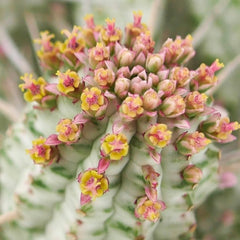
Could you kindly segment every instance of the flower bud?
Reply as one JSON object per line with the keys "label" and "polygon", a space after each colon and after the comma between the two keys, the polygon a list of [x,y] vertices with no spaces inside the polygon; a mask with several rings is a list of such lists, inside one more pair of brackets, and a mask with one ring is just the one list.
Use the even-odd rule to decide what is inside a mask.
{"label": "flower bud", "polygon": [[185,103],[183,98],[179,95],[172,95],[172,96],[165,98],[161,106],[161,111],[164,115],[164,116],[169,118],[173,118],[177,117],[181,115],[185,112]]}
{"label": "flower bud", "polygon": [[143,99],[143,106],[145,110],[151,111],[155,109],[161,104],[161,100],[160,97],[159,97],[157,92],[151,88],[149,89],[144,93],[142,97]]}
{"label": "flower bud", "polygon": [[169,64],[176,63],[182,64],[185,63],[195,55],[195,52],[192,46],[192,39],[191,35],[187,35],[185,39],[181,39],[180,35],[179,37],[178,35],[174,41],[172,39],[168,38],[164,44],[160,52],[163,51],[166,53],[165,62],[165,63]]}
{"label": "flower bud", "polygon": [[199,152],[204,149],[207,145],[211,143],[211,140],[207,139],[202,132],[195,131],[197,132],[189,133],[185,133],[180,136],[176,143],[176,146],[179,153],[186,156],[190,156]]}
{"label": "flower bud", "polygon": [[189,83],[192,77],[192,73],[191,75],[190,72],[188,68],[184,67],[175,67],[171,70],[169,78],[176,81],[178,86],[179,87],[183,87]]}
{"label": "flower bud", "polygon": [[146,63],[146,67],[148,71],[154,73],[158,72],[162,65],[163,65],[164,61],[164,57],[165,57],[163,53],[161,54],[149,54],[147,57]]}
{"label": "flower bud", "polygon": [[176,88],[176,81],[172,80],[165,79],[167,80],[160,81],[157,87],[158,91],[162,91],[163,92],[163,96],[165,97],[169,97],[170,96],[175,92]]}
{"label": "flower bud", "polygon": [[117,79],[115,83],[114,91],[117,95],[118,97],[123,98],[127,96],[130,86],[130,80],[126,78],[122,77],[121,77]]}
{"label": "flower bud", "polygon": [[185,181],[192,184],[196,184],[199,183],[202,178],[203,175],[202,170],[194,165],[189,165],[183,170],[182,175]]}
{"label": "flower bud", "polygon": [[118,69],[116,74],[119,79],[121,77],[126,78],[130,78],[130,72],[129,67],[125,66],[126,67],[122,67]]}
{"label": "flower bud", "polygon": [[128,48],[124,48],[120,50],[117,56],[117,60],[119,61],[119,65],[120,67],[125,66],[130,66],[132,63],[135,56],[135,53],[134,52],[127,49]]}
{"label": "flower bud", "polygon": [[207,99],[207,95],[203,94],[198,93],[200,92],[195,91],[194,92],[190,92],[185,98],[186,108],[186,113],[189,117],[193,117],[197,115],[198,114],[203,112],[206,104]]}
{"label": "flower bud", "polygon": [[145,91],[152,87],[152,83],[147,81],[148,80],[143,80],[138,76],[134,78],[133,78],[130,83],[131,83],[130,88],[131,92],[133,92],[135,94],[139,94],[139,95],[143,93]]}

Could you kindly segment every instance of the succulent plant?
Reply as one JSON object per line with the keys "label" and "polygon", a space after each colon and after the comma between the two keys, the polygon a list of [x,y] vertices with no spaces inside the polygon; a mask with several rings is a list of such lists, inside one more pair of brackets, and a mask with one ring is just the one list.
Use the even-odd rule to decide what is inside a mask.
{"label": "succulent plant", "polygon": [[134,21],[125,27],[125,34],[116,26],[114,19],[107,19],[104,26],[95,25],[92,14],[85,17],[86,24],[82,27],[74,26],[72,31],[63,30],[62,34],[67,38],[63,41],[54,41],[54,35],[45,30],[35,42],[41,46],[37,53],[41,66],[45,71],[43,76],[35,77],[30,73],[24,74],[21,78],[23,82],[19,86],[24,93],[25,100],[31,103],[27,109],[23,120],[11,127],[1,150],[2,165],[0,182],[2,191],[1,204],[2,240],[21,239],[27,240],[102,239],[130,240],[150,239],[193,239],[196,222],[194,211],[218,185],[219,151],[214,142],[223,143],[233,141],[232,131],[239,129],[238,122],[231,122],[224,112],[215,107],[213,99],[207,92],[217,84],[215,73],[224,66],[217,58],[209,67],[203,63],[194,71],[185,66],[195,54],[192,44],[192,38],[189,34],[185,38],[167,39],[160,49],[154,49],[154,42],[147,26],[141,22],[142,13],[134,12]]}

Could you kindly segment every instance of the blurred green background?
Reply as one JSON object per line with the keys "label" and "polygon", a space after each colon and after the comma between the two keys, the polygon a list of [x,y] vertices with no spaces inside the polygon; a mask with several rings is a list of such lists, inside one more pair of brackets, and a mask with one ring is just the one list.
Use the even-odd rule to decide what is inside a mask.
{"label": "blurred green background", "polygon": [[[109,0],[4,0],[0,0],[0,140],[2,139],[7,128],[14,122],[18,120],[25,107],[22,95],[18,89],[19,77],[26,72],[34,72],[39,76],[41,72],[35,53],[35,47],[31,41],[39,36],[39,31],[48,30],[54,33],[57,38],[61,38],[60,30],[64,28],[70,29],[74,25],[82,25],[84,16],[88,13],[94,13],[96,23],[104,23],[106,17],[115,18],[117,25],[123,28],[125,24],[132,21],[132,11],[137,10],[143,11],[143,21],[149,25],[153,32],[154,39],[158,48],[169,37],[173,38],[177,35],[185,36],[189,33],[193,35],[196,55],[188,67],[195,69],[203,62],[210,64],[217,58],[225,64],[225,68],[219,73],[220,85],[213,95],[219,105],[227,108],[231,116],[231,120],[240,121],[240,21],[240,0]],[[238,213],[240,209],[239,195],[240,189],[236,188],[223,191],[218,190],[198,211],[198,216],[200,223],[197,232],[197,239],[209,240],[214,239],[240,239],[240,217]],[[240,152],[240,140],[233,143],[225,145],[223,151],[222,165],[236,173],[240,172],[239,160]],[[229,210],[235,220],[230,224],[223,223],[222,218],[224,213]],[[217,229],[211,232],[211,228]]]}

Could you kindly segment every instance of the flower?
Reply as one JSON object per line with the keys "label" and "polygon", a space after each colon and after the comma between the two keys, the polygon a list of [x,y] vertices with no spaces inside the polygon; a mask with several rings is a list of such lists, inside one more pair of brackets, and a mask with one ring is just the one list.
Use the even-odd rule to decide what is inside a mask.
{"label": "flower", "polygon": [[108,180],[104,175],[97,172],[97,170],[93,169],[89,169],[78,175],[78,180],[80,187],[82,195],[88,196],[89,198],[89,200],[87,201],[94,200],[98,197],[100,197],[109,189],[109,185]]}
{"label": "flower", "polygon": [[43,77],[39,77],[38,79],[34,79],[32,74],[25,73],[21,78],[24,82],[24,83],[19,85],[20,89],[24,92],[24,99],[29,102],[36,101],[40,102],[45,95],[46,97],[46,92],[45,87],[47,84]]}
{"label": "flower", "polygon": [[101,37],[104,42],[108,45],[110,43],[114,43],[121,40],[122,35],[122,31],[118,28],[115,27],[115,19],[110,19],[108,18],[105,20],[107,25],[106,27],[102,29],[101,33]]}
{"label": "flower", "polygon": [[168,38],[165,43],[164,43],[160,52],[165,52],[165,63],[168,64],[177,63],[182,64],[186,62],[190,59],[195,55],[195,52],[192,46],[192,39],[191,35],[187,35],[185,39],[183,39],[179,36],[178,35],[174,41],[172,39]]}
{"label": "flower", "polygon": [[111,86],[114,82],[115,78],[115,76],[114,72],[110,69],[99,68],[94,71],[94,79],[95,81],[99,86],[103,88],[107,88]]}
{"label": "flower", "polygon": [[54,44],[51,40],[54,38],[54,34],[49,34],[48,30],[43,32],[40,32],[40,37],[42,38],[36,39],[33,41],[41,45],[41,49],[37,51],[37,56],[40,58],[41,64],[43,67],[51,70],[55,70],[58,69],[61,64],[61,60],[59,59],[58,55],[60,52],[59,46],[59,42],[55,43]]}
{"label": "flower", "polygon": [[164,147],[170,142],[172,134],[172,132],[167,129],[167,125],[163,124],[157,124],[153,125],[145,132],[144,137],[149,145],[155,147],[163,148]]}
{"label": "flower", "polygon": [[126,98],[125,98],[120,107],[120,111],[124,119],[125,118],[127,120],[134,120],[138,118],[142,113],[143,115],[144,110],[142,106],[143,106],[143,102],[139,95],[137,94],[128,94],[130,95]]}
{"label": "flower", "polygon": [[79,66],[80,63],[78,59],[76,58],[75,53],[77,53],[82,52],[85,46],[85,42],[82,35],[82,31],[81,27],[75,26],[74,25],[72,32],[67,31],[69,30],[64,29],[61,33],[65,35],[66,35],[67,39],[66,38],[65,42],[60,44],[60,50],[63,55],[62,54],[63,59],[67,61],[67,63],[74,66],[74,67]]}
{"label": "flower", "polygon": [[154,201],[149,199],[146,195],[145,197],[138,198],[136,205],[137,204],[136,208],[135,209],[135,216],[143,220],[148,220],[152,222],[156,222],[160,217],[160,212],[165,209],[165,203],[159,200]]}
{"label": "flower", "polygon": [[71,71],[69,68],[65,73],[59,72],[61,71],[57,71],[56,75],[60,78],[59,79],[57,86],[58,91],[62,93],[67,95],[67,94],[75,91],[79,88],[81,79],[75,71]]}
{"label": "flower", "polygon": [[142,33],[146,33],[144,32],[149,31],[147,26],[141,22],[142,18],[142,12],[140,11],[135,11],[134,13],[133,11],[134,19],[133,23],[128,24],[125,29],[126,37],[126,45],[131,47],[136,38],[138,36]]}
{"label": "flower", "polygon": [[200,126],[200,129],[210,138],[215,140],[219,142],[229,142],[234,140],[236,138],[232,135],[232,131],[237,130],[240,128],[240,124],[237,122],[230,122],[230,119],[227,117],[222,117],[222,119],[220,114],[214,114],[216,115],[212,115],[208,120],[202,122]]}
{"label": "flower", "polygon": [[200,92],[204,92],[210,88],[216,85],[217,81],[217,77],[213,74],[224,66],[222,62],[221,64],[217,58],[210,66],[205,65],[207,64],[202,63],[198,69],[196,71],[196,75],[191,82],[191,84],[190,85],[192,90],[196,90]]}
{"label": "flower", "polygon": [[46,144],[46,139],[42,137],[39,138],[34,140],[33,139],[32,144],[33,145],[32,149],[28,149],[26,150],[29,155],[30,153],[30,157],[33,159],[34,163],[42,165],[49,165],[53,163],[53,162],[57,160],[57,156],[55,150],[54,152],[54,148]]}
{"label": "flower", "polygon": [[123,157],[127,155],[128,153],[129,146],[128,143],[126,136],[123,134],[109,134],[104,137],[101,147],[102,152],[104,156],[108,156],[110,160],[121,160],[122,158]]}
{"label": "flower", "polygon": [[190,156],[199,152],[204,149],[207,145],[211,143],[211,140],[205,137],[204,133],[196,131],[197,132],[189,133],[185,133],[180,136],[176,144],[178,152],[186,156]]}
{"label": "flower", "polygon": [[90,65],[94,68],[98,65],[97,64],[105,60],[108,60],[110,56],[110,51],[109,47],[104,46],[103,43],[98,42],[94,48],[89,49],[89,61]]}
{"label": "flower", "polygon": [[65,143],[71,143],[76,142],[79,138],[81,131],[81,126],[77,124],[73,123],[74,122],[70,119],[64,119],[60,120],[56,127],[56,131],[58,132],[58,140]]}
{"label": "flower", "polygon": [[91,116],[96,117],[102,116],[104,113],[105,108],[106,110],[107,105],[103,94],[99,88],[95,87],[91,87],[89,90],[89,88],[85,88],[82,93],[80,98],[82,103],[81,104],[81,108],[87,113]]}

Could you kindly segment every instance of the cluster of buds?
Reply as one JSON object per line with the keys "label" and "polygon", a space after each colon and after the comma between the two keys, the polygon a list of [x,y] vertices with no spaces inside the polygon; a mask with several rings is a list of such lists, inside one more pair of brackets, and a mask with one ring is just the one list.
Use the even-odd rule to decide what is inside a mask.
{"label": "cluster of buds", "polygon": [[[195,70],[182,66],[193,57],[195,52],[192,46],[192,39],[190,35],[183,39],[179,36],[174,40],[168,39],[159,50],[154,51],[154,42],[146,25],[141,22],[141,13],[137,11],[134,15],[134,22],[125,27],[125,40],[121,30],[115,26],[115,19],[106,19],[106,26],[96,26],[91,14],[85,18],[86,26],[82,28],[75,26],[71,32],[64,29],[62,33],[68,37],[64,42],[51,42],[54,36],[46,32],[41,33],[41,39],[36,40],[41,46],[38,55],[43,67],[57,76],[57,83],[49,82],[40,77],[36,80],[31,75],[25,74],[21,79],[25,82],[20,87],[27,101],[35,101],[38,108],[43,110],[47,108],[53,110],[58,109],[58,100],[62,97],[71,99],[73,105],[78,105],[83,110],[72,119],[66,118],[61,119],[56,127],[57,134],[50,135],[46,139],[42,137],[33,141],[33,148],[27,151],[36,164],[49,165],[56,161],[60,154],[57,149],[60,144],[70,145],[78,143],[81,138],[82,131],[87,123],[105,120],[114,113],[118,114],[117,122],[122,123],[126,128],[130,124],[140,124],[138,120],[145,117],[149,119],[155,118],[157,122],[143,131],[144,143],[155,163],[161,164],[161,150],[172,143],[178,153],[189,158],[203,150],[212,142],[228,142],[235,139],[231,132],[240,128],[238,122],[230,122],[229,118],[221,116],[207,100],[208,98],[206,91],[214,86],[218,80],[214,73],[224,66],[217,59],[209,66],[202,64]],[[100,157],[98,164],[78,174],[78,180],[81,192],[81,205],[86,204],[108,192],[109,188],[109,182],[106,171],[113,161],[115,165],[128,155],[131,148],[131,140],[123,132],[114,130],[105,134],[101,139],[100,148],[96,151]],[[135,217],[155,222],[160,218],[160,212],[166,208],[165,203],[159,199],[158,188],[159,173],[150,165],[142,165],[142,174],[146,182],[144,193],[136,199]],[[186,182],[194,184],[198,183],[202,177],[202,170],[190,163],[181,173]],[[55,102],[54,108],[49,104],[45,103],[50,100]],[[215,114],[209,116],[209,109]]]}

